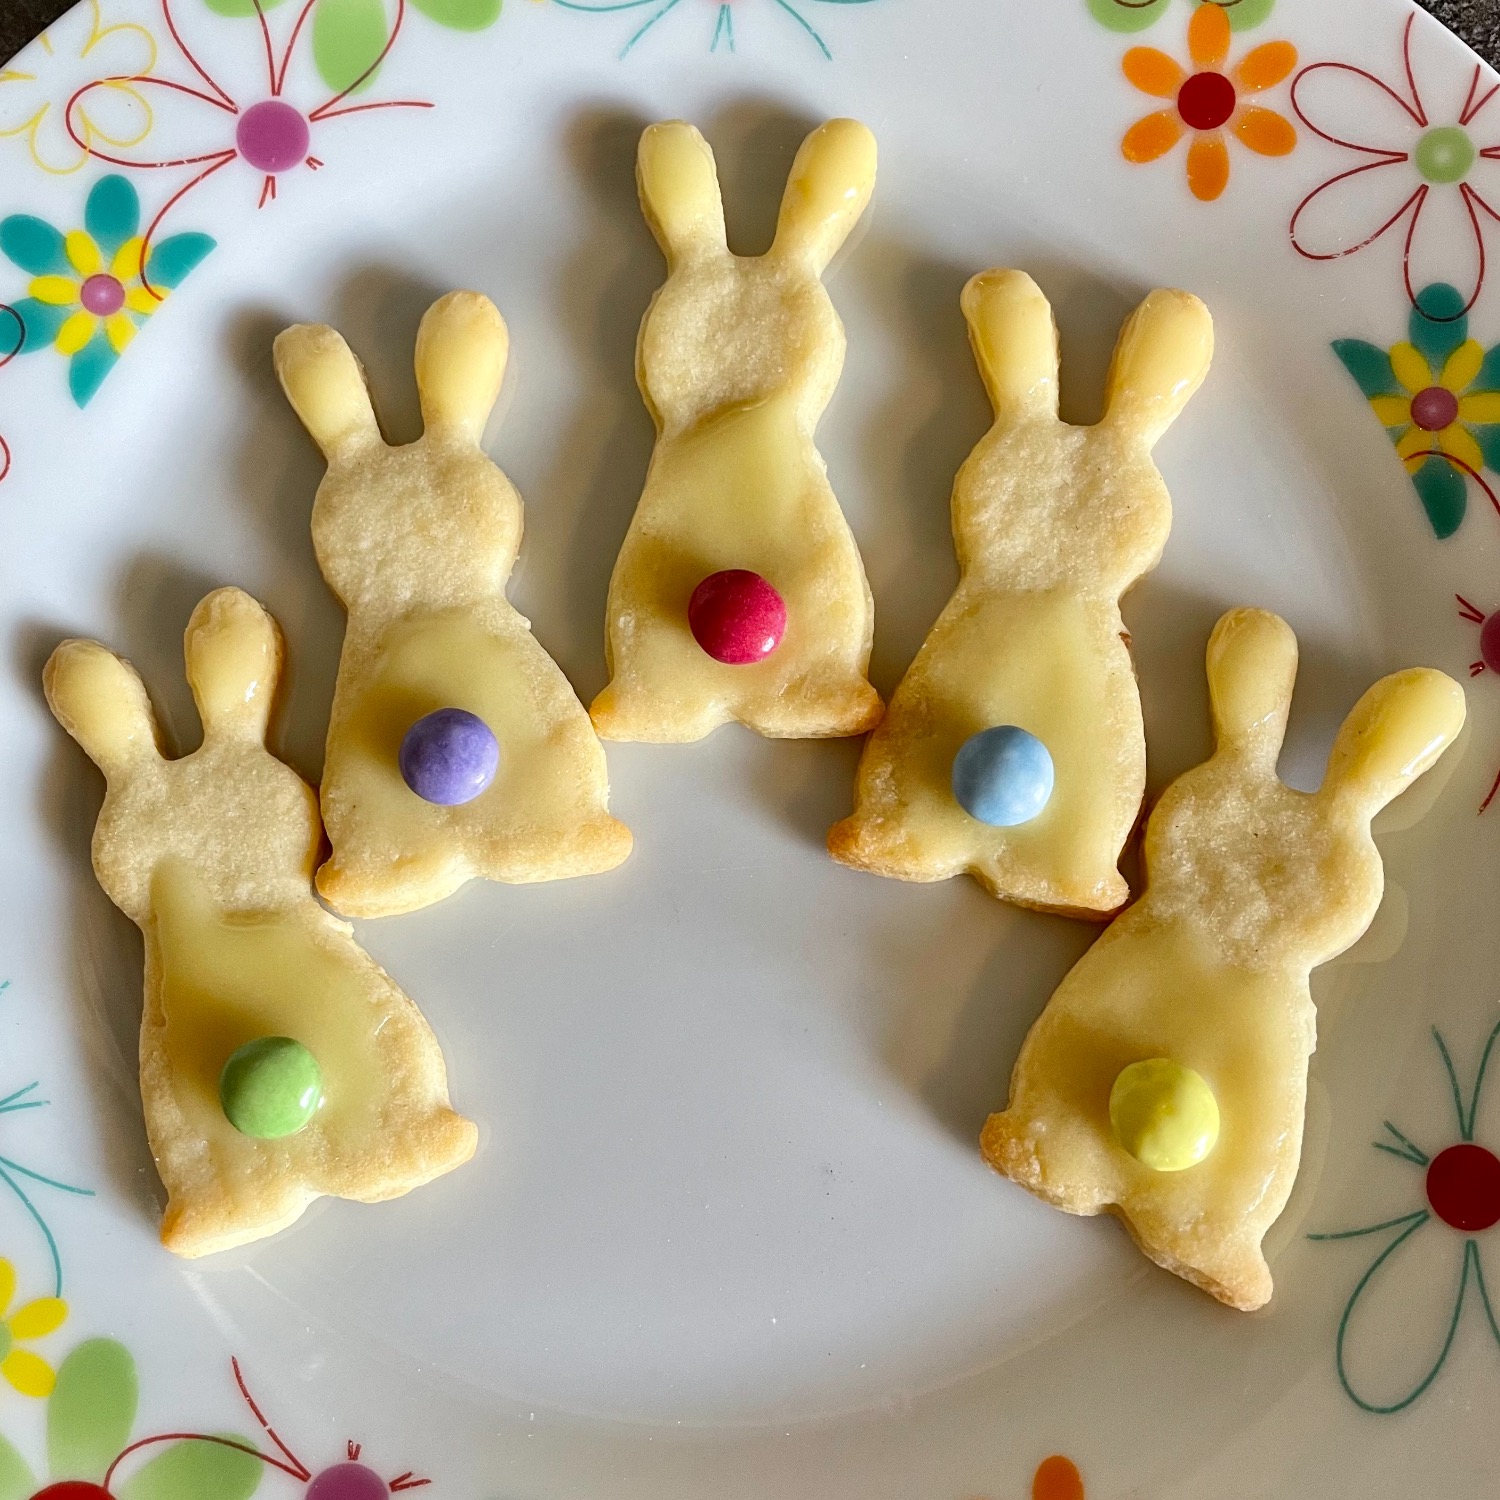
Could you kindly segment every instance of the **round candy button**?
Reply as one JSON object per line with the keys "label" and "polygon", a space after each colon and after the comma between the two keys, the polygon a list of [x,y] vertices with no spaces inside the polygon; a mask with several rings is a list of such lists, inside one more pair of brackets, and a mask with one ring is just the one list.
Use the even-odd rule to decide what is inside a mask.
{"label": "round candy button", "polygon": [[957,801],[974,819],[993,827],[1011,827],[1031,821],[1045,809],[1054,788],[1054,768],[1051,755],[1041,740],[1024,729],[1009,724],[985,729],[968,738],[955,756],[952,769],[952,790]]}
{"label": "round candy button", "polygon": [[237,1131],[254,1139],[275,1140],[297,1133],[308,1124],[323,1100],[322,1073],[312,1053],[300,1042],[285,1036],[261,1037],[238,1048],[224,1065],[219,1082],[219,1097],[225,1116]]}
{"label": "round candy button", "polygon": [[688,605],[688,622],[694,638],[706,654],[718,662],[735,665],[755,663],[768,657],[779,645],[785,633],[788,613],[782,596],[763,577],[751,571],[736,569],[717,572],[703,579],[694,590]]}
{"label": "round candy button", "polygon": [[1168,1058],[1154,1058],[1130,1064],[1119,1073],[1109,1095],[1109,1114],[1112,1127],[1121,1147],[1148,1168],[1163,1172],[1181,1171],[1202,1161],[1212,1151],[1218,1139],[1220,1120],[1216,1098],[1202,1075]]}
{"label": "round candy button", "polygon": [[429,803],[446,806],[465,804],[480,795],[492,782],[499,766],[500,752],[497,738],[480,717],[460,708],[442,708],[419,719],[407,730],[399,751],[399,767],[405,783],[417,795]]}

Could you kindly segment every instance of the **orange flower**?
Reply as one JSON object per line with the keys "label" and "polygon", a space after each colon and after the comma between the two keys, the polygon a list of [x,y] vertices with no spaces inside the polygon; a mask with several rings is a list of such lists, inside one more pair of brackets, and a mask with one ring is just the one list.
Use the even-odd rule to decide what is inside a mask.
{"label": "orange flower", "polygon": [[1193,132],[1186,165],[1188,185],[1195,197],[1206,202],[1219,197],[1228,183],[1230,164],[1225,127],[1254,152],[1267,156],[1285,155],[1296,147],[1296,129],[1282,114],[1244,100],[1283,81],[1297,64],[1297,49],[1287,41],[1269,41],[1250,50],[1230,69],[1225,68],[1231,36],[1230,22],[1221,4],[1199,4],[1188,27],[1188,41],[1192,72],[1155,47],[1132,47],[1121,61],[1126,79],[1144,94],[1173,101],[1171,106],[1140,118],[1126,132],[1121,143],[1122,154],[1133,163],[1151,162],[1173,148],[1187,130]]}

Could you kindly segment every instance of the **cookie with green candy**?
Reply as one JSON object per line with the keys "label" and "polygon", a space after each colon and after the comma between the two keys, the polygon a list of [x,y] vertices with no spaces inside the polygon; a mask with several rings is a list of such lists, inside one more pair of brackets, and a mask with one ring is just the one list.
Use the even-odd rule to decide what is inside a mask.
{"label": "cookie with green candy", "polygon": [[288,1226],[320,1194],[372,1202],[397,1196],[465,1162],[475,1150],[476,1127],[451,1110],[440,1046],[415,1005],[355,942],[350,927],[317,903],[310,880],[323,835],[313,790],[268,751],[264,740],[283,657],[282,639],[273,619],[247,594],[226,587],[201,601],[184,637],[187,673],[205,731],[199,748],[175,760],[164,757],[150,701],[135,669],[95,641],[65,640],[47,663],[43,681],[51,711],[106,775],[106,791],[93,842],[94,869],[108,896],[143,929],[146,953],[139,1075],[148,1137],[167,1195],[161,1239],[173,1252],[193,1257],[261,1238]]}

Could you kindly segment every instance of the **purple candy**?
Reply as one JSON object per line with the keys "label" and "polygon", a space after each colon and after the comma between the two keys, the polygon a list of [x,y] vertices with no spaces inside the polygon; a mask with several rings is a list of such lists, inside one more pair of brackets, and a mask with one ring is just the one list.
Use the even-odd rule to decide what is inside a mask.
{"label": "purple candy", "polygon": [[500,750],[495,735],[480,717],[459,708],[442,708],[419,719],[406,732],[399,751],[399,767],[405,783],[417,795],[429,803],[446,806],[465,804],[481,794],[492,782],[499,766]]}

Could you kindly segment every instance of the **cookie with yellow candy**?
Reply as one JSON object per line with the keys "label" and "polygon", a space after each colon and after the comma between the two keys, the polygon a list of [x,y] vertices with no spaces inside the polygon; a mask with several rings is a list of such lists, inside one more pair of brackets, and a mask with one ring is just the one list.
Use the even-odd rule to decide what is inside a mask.
{"label": "cookie with yellow candy", "polygon": [[1170,784],[1149,819],[1144,848],[1146,887],[1066,976],[1026,1038],[1012,1076],[1009,1103],[982,1130],[981,1150],[996,1169],[1052,1204],[1078,1215],[1114,1211],[1149,1258],[1236,1309],[1253,1310],[1270,1299],[1273,1284],[1260,1242],[1287,1202],[1300,1159],[1308,1065],[1316,1036],[1309,972],[1352,945],[1369,926],[1383,895],[1383,866],[1369,827],[1374,814],[1435,762],[1464,724],[1462,687],[1437,670],[1416,668],[1386,676],[1364,693],[1338,732],[1321,789],[1307,794],[1284,785],[1276,770],[1296,672],[1296,639],[1282,619],[1262,611],[1237,608],[1217,622],[1206,657],[1216,743],[1212,757]]}
{"label": "cookie with yellow candy", "polygon": [[1117,861],[1140,813],[1146,774],[1144,731],[1136,679],[1119,608],[1120,595],[1158,562],[1171,524],[1170,498],[1150,451],[1204,379],[1212,355],[1212,321],[1200,300],[1182,291],[1153,290],[1121,329],[1107,383],[1104,417],[1092,427],[1071,426],[1058,418],[1058,346],[1051,308],[1031,277],[999,268],[973,277],[960,302],[996,419],[957,475],[951,504],[960,583],[899,685],[859,761],[853,814],[829,831],[832,856],[856,868],[911,881],[936,881],[967,872],[1005,901],[1077,916],[1105,918],[1129,898]]}
{"label": "cookie with yellow candy", "polygon": [[590,706],[595,726],[606,740],[694,741],[732,719],[774,738],[858,735],[878,720],[882,704],[866,677],[873,630],[873,603],[857,546],[826,475],[813,433],[841,372],[846,340],[820,275],[865,209],[874,185],[876,152],[873,135],[855,120],[824,123],[805,140],[790,171],[772,248],[760,257],[740,257],[729,251],[714,157],[702,135],[681,120],[652,125],[639,142],[638,183],[644,214],[667,259],[667,278],[646,312],[637,348],[637,379],[658,433],[642,496],[614,567],[607,601],[606,648],[611,681]]}
{"label": "cookie with yellow candy", "polygon": [[319,892],[339,911],[364,918],[410,911],[442,899],[473,877],[528,883],[603,871],[620,864],[632,848],[629,829],[609,815],[607,770],[602,748],[569,682],[503,594],[522,539],[520,496],[480,446],[484,426],[499,393],[508,353],[508,332],[494,304],[476,292],[454,292],[434,303],[422,320],[414,358],[425,432],[413,443],[394,447],[383,441],[360,366],[342,336],[327,326],[292,326],[275,340],[275,367],[288,398],[328,461],[311,516],[319,568],[349,613],[326,744],[321,804],[332,852],[316,876]]}
{"label": "cookie with yellow candy", "polygon": [[167,1248],[194,1257],[271,1235],[293,1222],[316,1196],[333,1195],[369,1202],[396,1197],[466,1162],[476,1147],[476,1128],[450,1108],[445,1066],[437,1041],[414,1004],[313,896],[310,875],[322,839],[315,795],[264,743],[284,651],[275,621],[247,594],[225,587],[202,600],[184,636],[187,673],[204,729],[201,747],[175,760],[165,758],[147,692],[133,667],[93,640],[65,640],[45,668],[44,685],[51,711],[105,774],[107,787],[93,838],[93,868],[107,895],[140,927],[145,939],[145,997],[140,1040],[140,1081],[148,1138],[168,1197],[160,1233]]}

